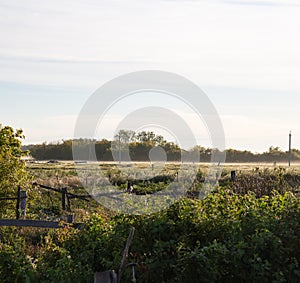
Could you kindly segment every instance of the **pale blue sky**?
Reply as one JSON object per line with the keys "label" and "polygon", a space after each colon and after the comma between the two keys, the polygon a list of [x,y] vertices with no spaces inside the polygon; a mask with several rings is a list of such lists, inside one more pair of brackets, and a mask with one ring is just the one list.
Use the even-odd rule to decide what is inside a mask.
{"label": "pale blue sky", "polygon": [[[223,121],[227,147],[264,151],[271,145],[286,149],[289,130],[293,131],[293,146],[300,149],[300,16],[300,0],[233,1],[209,0],[174,1],[170,0],[139,1],[32,1],[0,0],[0,123],[24,129],[27,143],[59,140],[72,137],[77,115],[88,97],[105,82],[125,73],[148,69],[162,70],[176,73],[191,80],[204,90],[216,107]],[[110,138],[109,128],[102,136]]]}

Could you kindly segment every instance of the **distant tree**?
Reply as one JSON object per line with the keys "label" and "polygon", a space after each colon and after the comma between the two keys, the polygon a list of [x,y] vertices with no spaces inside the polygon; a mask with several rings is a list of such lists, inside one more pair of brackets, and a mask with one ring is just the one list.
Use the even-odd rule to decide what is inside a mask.
{"label": "distant tree", "polygon": [[158,135],[157,135],[152,131],[142,131],[136,134],[136,140],[139,142],[146,142],[150,143],[154,145],[161,145],[165,143],[166,142],[163,137],[164,136]]}
{"label": "distant tree", "polygon": [[226,152],[226,161],[229,162],[255,162],[255,156],[252,152],[244,150],[244,151],[237,150],[233,149],[227,149]]}
{"label": "distant tree", "polygon": [[153,146],[148,142],[131,142],[129,146],[129,152],[131,159],[131,160],[140,161],[149,161],[149,152]]}
{"label": "distant tree", "polygon": [[109,161],[112,160],[111,145],[111,141],[109,141],[106,139],[102,139],[101,141],[97,141],[95,145],[95,149],[97,158],[97,160],[105,161]]}
{"label": "distant tree", "polygon": [[180,147],[176,144],[172,142],[167,142],[162,146],[164,149],[167,155],[167,160],[170,161],[180,161],[181,159],[181,151]]}
{"label": "distant tree", "polygon": [[114,137],[116,141],[120,141],[122,143],[127,143],[131,142],[135,140],[135,132],[131,130],[125,130],[123,129],[119,131],[117,135],[114,136],[116,137]]}
{"label": "distant tree", "polygon": [[300,150],[296,149],[292,149],[292,159],[295,160],[300,160]]}
{"label": "distant tree", "polygon": [[269,146],[269,151],[262,153],[259,158],[265,161],[270,162],[275,162],[286,161],[288,157],[287,152],[283,152],[279,147],[275,147],[271,146],[270,148]]}

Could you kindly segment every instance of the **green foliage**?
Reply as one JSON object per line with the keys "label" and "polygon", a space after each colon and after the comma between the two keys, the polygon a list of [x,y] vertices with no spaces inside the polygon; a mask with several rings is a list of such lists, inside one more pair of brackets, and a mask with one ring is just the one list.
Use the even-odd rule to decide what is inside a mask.
{"label": "green foliage", "polygon": [[53,243],[47,243],[46,247],[42,249],[39,259],[37,263],[36,272],[36,280],[39,282],[54,282],[52,283],[61,282],[71,283],[74,282],[92,282],[93,278],[93,273],[90,265],[85,264],[72,257],[70,251],[69,251],[62,247],[58,246]]}
{"label": "green foliage", "polygon": [[[25,163],[21,161],[21,157],[26,156],[28,152],[23,152],[21,148],[21,141],[24,137],[21,130],[14,131],[11,127],[6,126],[0,129],[0,197],[15,197],[17,187],[20,186],[24,189],[27,187],[30,177],[26,169]],[[0,214],[10,214],[10,208],[12,208],[9,202],[1,202],[0,210]]]}
{"label": "green foliage", "polygon": [[24,253],[25,245],[24,241],[19,238],[15,238],[13,242],[5,243],[0,242],[0,281],[4,283],[18,282],[22,283],[33,282],[35,277],[35,273],[33,264],[31,258]]}
{"label": "green foliage", "polygon": [[[59,231],[51,236],[56,245],[51,248],[59,258],[46,257],[42,257],[42,262],[53,262],[55,270],[62,270],[61,261],[67,262],[64,267],[71,278],[72,272],[82,274],[81,268],[85,265],[85,270],[102,271],[110,269],[118,270],[123,250],[130,227],[135,226],[136,232],[130,250],[130,256],[129,260],[138,263],[137,277],[139,282],[293,282],[297,282],[300,278],[299,262],[300,258],[300,241],[299,237],[300,225],[299,201],[290,193],[282,195],[275,193],[271,197],[267,196],[257,199],[253,193],[239,196],[226,191],[220,191],[201,201],[188,199],[182,199],[165,211],[148,216],[134,216],[116,215],[108,221],[99,216],[93,215],[88,222],[84,230],[72,233],[66,237],[64,231]],[[130,282],[130,270],[124,273],[124,282]],[[74,272],[72,265],[68,263],[68,258],[78,265]]]}

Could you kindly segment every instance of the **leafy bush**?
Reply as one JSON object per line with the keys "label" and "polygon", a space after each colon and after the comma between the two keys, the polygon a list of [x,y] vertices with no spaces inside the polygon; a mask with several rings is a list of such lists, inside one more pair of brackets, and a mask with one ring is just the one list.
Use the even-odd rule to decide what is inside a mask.
{"label": "leafy bush", "polygon": [[33,282],[35,274],[33,264],[32,259],[23,252],[24,250],[23,243],[19,241],[11,244],[0,243],[0,281],[4,283],[18,282],[22,283]]}
{"label": "leafy bush", "polygon": [[61,282],[92,282],[93,278],[93,273],[90,265],[86,265],[79,261],[75,259],[71,256],[69,251],[52,243],[46,246],[42,251],[38,260],[36,269],[37,273],[36,278],[38,282],[54,282],[52,283]]}
{"label": "leafy bush", "polygon": [[[104,214],[94,214],[86,222],[83,230],[68,228],[52,231],[40,242],[41,247],[33,260],[25,256],[28,252],[24,246],[13,248],[12,239],[8,243],[1,237],[1,275],[6,278],[22,278],[19,282],[80,282],[91,282],[95,271],[118,270],[126,240],[131,226],[135,227],[136,231],[130,248],[129,261],[138,263],[137,272],[137,282],[299,282],[300,278],[300,219],[299,200],[291,193],[281,194],[274,192],[270,195],[259,198],[252,192],[241,196],[233,193],[229,190],[220,190],[202,200],[183,198],[164,211],[150,215],[135,216],[129,215],[116,215],[108,217]],[[124,273],[122,278],[124,282],[130,282],[131,276],[129,268]],[[7,261],[11,262],[8,266]]]}

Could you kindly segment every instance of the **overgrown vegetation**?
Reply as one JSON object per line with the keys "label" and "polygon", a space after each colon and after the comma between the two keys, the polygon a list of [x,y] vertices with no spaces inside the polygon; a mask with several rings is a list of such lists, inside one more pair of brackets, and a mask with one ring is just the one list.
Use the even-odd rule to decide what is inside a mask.
{"label": "overgrown vegetation", "polygon": [[[133,216],[117,215],[109,216],[105,213],[93,214],[86,219],[85,228],[81,231],[69,228],[49,232],[38,240],[33,234],[33,229],[27,230],[26,240],[19,229],[1,229],[0,275],[3,282],[25,282],[92,282],[93,272],[97,270],[118,269],[122,253],[130,227],[136,227],[136,233],[130,249],[130,261],[138,262],[137,275],[138,282],[298,282],[300,278],[299,262],[300,258],[300,220],[299,203],[296,197],[290,193],[280,194],[274,191],[272,195],[259,198],[250,192],[242,196],[223,189],[202,200],[195,200],[184,198],[166,210],[149,216]],[[130,282],[129,270],[124,275],[124,282]]]}
{"label": "overgrown vegetation", "polygon": [[[136,233],[130,249],[130,261],[138,263],[137,272],[138,282],[294,282],[300,281],[300,242],[299,177],[298,173],[288,172],[281,168],[243,171],[238,173],[236,182],[230,182],[230,169],[224,170],[219,189],[203,200],[187,198],[183,198],[168,209],[152,215],[144,216],[134,216],[118,215],[108,211],[94,202],[87,204],[80,201],[73,202],[72,209],[79,219],[85,223],[83,230],[77,230],[71,227],[59,230],[34,230],[37,228],[1,228],[0,232],[2,277],[2,282],[11,282],[11,278],[17,278],[16,282],[72,282],[92,282],[94,271],[103,271],[109,269],[118,270],[123,250],[130,227],[136,227]],[[47,180],[49,186],[59,187],[67,184],[76,191],[81,190],[80,185],[74,174],[73,165],[32,164],[30,171],[38,181]],[[36,217],[40,210],[51,209],[52,217],[61,216],[60,197],[52,194],[41,192],[44,196],[43,201],[38,200],[28,217]],[[114,165],[104,164],[102,169],[109,173],[121,190],[126,190],[125,181]],[[134,186],[136,191],[166,186],[162,179],[158,178],[148,185],[142,183]],[[178,168],[174,165],[168,165],[166,177],[167,185]],[[205,172],[200,172],[192,190],[200,189]],[[130,269],[124,273],[124,282],[130,282]]]}

